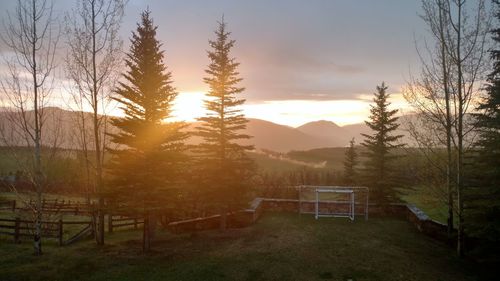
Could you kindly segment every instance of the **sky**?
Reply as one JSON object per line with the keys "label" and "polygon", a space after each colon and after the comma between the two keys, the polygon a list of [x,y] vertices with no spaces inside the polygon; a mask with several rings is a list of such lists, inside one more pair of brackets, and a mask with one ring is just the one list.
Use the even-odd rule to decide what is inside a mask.
{"label": "sky", "polygon": [[[204,113],[202,100],[208,88],[203,82],[204,71],[209,62],[206,54],[209,39],[213,38],[217,22],[223,16],[236,42],[232,54],[241,65],[239,70],[246,90],[241,96],[247,100],[242,108],[247,117],[258,118],[294,127],[314,120],[329,120],[341,125],[363,122],[369,114],[369,107],[375,87],[384,81],[389,87],[394,108],[406,109],[406,105],[400,91],[412,73],[417,73],[420,64],[414,43],[426,37],[426,28],[419,16],[421,5],[418,0],[311,0],[307,1],[291,0],[197,0],[172,1],[168,0],[129,0],[121,28],[121,35],[125,42],[124,51],[128,50],[129,40],[142,11],[149,7],[155,24],[158,25],[158,38],[163,44],[166,65],[173,75],[174,85],[179,92],[175,115],[180,119],[191,121]],[[62,14],[74,5],[75,1],[55,0],[56,13]],[[1,15],[5,21],[5,11],[14,9],[15,1],[1,0],[5,8]],[[6,52],[5,46],[1,46],[0,52]]]}

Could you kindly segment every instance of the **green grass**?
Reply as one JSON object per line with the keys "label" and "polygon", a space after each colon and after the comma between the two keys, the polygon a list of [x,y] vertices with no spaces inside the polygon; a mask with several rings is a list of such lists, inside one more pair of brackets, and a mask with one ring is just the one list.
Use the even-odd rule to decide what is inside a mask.
{"label": "green grass", "polygon": [[283,172],[296,171],[304,168],[304,165],[299,164],[288,161],[277,159],[275,159],[263,154],[249,152],[248,155],[254,160],[257,167],[259,171],[270,172]]}
{"label": "green grass", "polygon": [[300,161],[316,163],[320,162],[327,161],[327,167],[331,169],[339,170],[343,169],[343,162],[345,155],[346,148],[342,147],[337,147],[333,148],[324,148],[314,149],[303,151],[291,151],[286,154],[292,159]]}
{"label": "green grass", "polygon": [[421,187],[414,190],[406,190],[402,198],[405,202],[413,204],[417,207],[423,211],[432,219],[442,223],[446,223],[447,219],[447,215],[448,209],[446,204],[441,197],[437,196],[427,188]]}
{"label": "green grass", "polygon": [[[35,200],[35,193],[24,193],[4,192],[0,192],[0,200],[5,201],[16,200],[16,204],[18,208],[24,206],[23,202],[27,202],[31,199]],[[71,213],[65,213],[61,214],[53,213],[47,213],[43,215],[43,221],[58,221],[60,218],[64,221],[82,221],[87,222],[91,220],[90,216],[82,215],[75,215]],[[21,211],[20,209],[13,212],[9,209],[5,210],[0,210],[0,218],[5,219],[14,219],[18,217],[23,220],[33,220],[33,213],[28,210]],[[42,197],[48,200],[52,200],[56,199],[59,201],[65,200],[67,203],[68,199],[72,202],[78,201],[82,203],[86,201],[84,198],[77,196],[72,196],[55,194],[45,193]],[[86,226],[78,224],[79,225],[64,225],[63,230],[63,237],[65,241],[82,230]],[[3,240],[10,239],[10,237],[6,238],[5,236],[0,235],[0,239]],[[57,241],[54,239],[50,239],[50,241]],[[22,239],[29,239],[25,237],[22,237]]]}
{"label": "green grass", "polygon": [[453,250],[419,233],[407,222],[395,219],[382,219],[358,220],[352,223],[344,219],[323,219],[316,221],[310,216],[298,216],[294,214],[266,214],[253,227],[229,230],[225,232],[207,231],[194,235],[173,235],[166,232],[160,232],[152,253],[146,255],[141,252],[140,231],[122,231],[107,236],[106,246],[100,248],[91,241],[84,241],[71,246],[61,247],[46,244],[43,257],[31,256],[32,249],[29,243],[17,245],[0,240],[0,280],[326,280],[477,280],[469,265],[455,258]]}
{"label": "green grass", "polygon": [[[20,205],[23,201],[28,201],[31,199],[35,200],[36,196],[36,193],[32,192],[24,192],[20,193],[10,192],[0,192],[0,200],[16,200]],[[66,195],[50,193],[43,193],[43,198],[47,199],[48,200],[52,200],[56,199],[59,201],[65,200],[66,202],[70,200],[73,202],[76,201],[83,203],[85,202],[85,198],[81,196],[73,195]]]}

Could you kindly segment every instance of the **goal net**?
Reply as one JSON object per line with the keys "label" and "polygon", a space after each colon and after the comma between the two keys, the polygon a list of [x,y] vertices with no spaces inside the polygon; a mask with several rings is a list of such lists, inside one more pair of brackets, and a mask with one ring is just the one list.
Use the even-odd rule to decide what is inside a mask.
{"label": "goal net", "polygon": [[299,214],[314,214],[316,219],[323,217],[342,217],[349,218],[352,222],[356,215],[361,215],[368,219],[368,198],[369,192],[367,187],[333,186],[319,186],[303,185],[298,187],[299,191]]}

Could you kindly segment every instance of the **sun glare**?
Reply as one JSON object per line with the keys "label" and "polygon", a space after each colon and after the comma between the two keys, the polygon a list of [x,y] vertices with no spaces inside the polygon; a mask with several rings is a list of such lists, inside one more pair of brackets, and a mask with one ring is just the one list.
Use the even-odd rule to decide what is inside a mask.
{"label": "sun glare", "polygon": [[191,122],[196,121],[196,118],[206,115],[206,110],[204,106],[205,93],[200,91],[201,92],[180,92],[176,98],[174,102],[172,116],[173,114],[172,121],[186,121]]}
{"label": "sun glare", "polygon": [[355,100],[316,101],[300,100],[286,100],[282,101],[268,101],[264,103],[254,104],[249,104],[245,106],[245,112],[248,117],[264,119],[280,124],[296,127],[308,122],[320,120],[327,120],[332,121],[339,125],[344,125],[362,122],[366,119],[369,106],[366,102]]}
{"label": "sun glare", "polygon": [[[322,101],[300,100],[290,100],[270,101],[255,103],[249,103],[242,106],[242,110],[246,117],[267,120],[279,124],[295,127],[299,126],[308,122],[320,120],[329,120],[341,126],[350,124],[361,123],[368,118],[370,100],[357,100],[338,100]],[[207,111],[204,107],[205,92],[180,92],[174,103],[173,110],[173,121],[184,121],[191,122],[196,121],[196,118],[207,115]],[[408,105],[401,99],[399,95],[394,95],[395,99],[391,107],[398,108],[404,108]]]}

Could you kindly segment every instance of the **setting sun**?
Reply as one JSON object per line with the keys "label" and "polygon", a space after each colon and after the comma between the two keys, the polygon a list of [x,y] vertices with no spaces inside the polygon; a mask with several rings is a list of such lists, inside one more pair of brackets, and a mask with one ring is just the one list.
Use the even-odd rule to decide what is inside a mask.
{"label": "setting sun", "polygon": [[204,100],[206,97],[204,92],[198,91],[200,92],[180,92],[176,98],[174,102],[173,110],[171,119],[177,121],[184,121],[191,122],[196,121],[196,118],[206,115],[206,110],[204,107]]}

